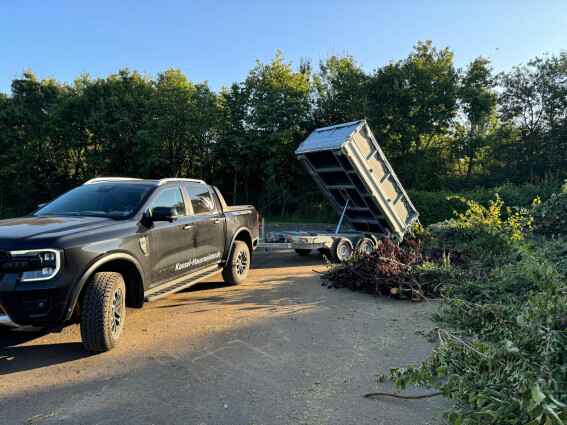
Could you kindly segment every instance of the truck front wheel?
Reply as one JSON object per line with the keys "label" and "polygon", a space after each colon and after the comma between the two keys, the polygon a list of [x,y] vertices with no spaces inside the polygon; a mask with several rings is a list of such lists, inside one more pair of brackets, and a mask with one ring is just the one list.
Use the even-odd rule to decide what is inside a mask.
{"label": "truck front wheel", "polygon": [[81,322],[80,327],[83,344],[88,351],[95,352],[105,352],[115,347],[120,339],[124,328],[126,308],[125,308],[126,290],[124,280],[121,274],[114,272],[97,272],[89,281],[84,298],[81,313]]}
{"label": "truck front wheel", "polygon": [[246,279],[250,265],[250,252],[247,244],[242,241],[235,241],[226,264],[223,270],[222,275],[225,282],[231,285],[237,285],[241,283]]}

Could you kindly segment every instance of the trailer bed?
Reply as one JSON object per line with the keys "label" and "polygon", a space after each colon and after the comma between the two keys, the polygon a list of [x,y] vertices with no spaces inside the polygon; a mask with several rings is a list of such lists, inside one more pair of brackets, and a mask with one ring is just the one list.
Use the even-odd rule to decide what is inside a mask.
{"label": "trailer bed", "polygon": [[344,218],[354,230],[378,234],[394,233],[401,237],[418,218],[418,214],[381,149],[378,145],[366,121],[362,120],[348,123],[317,129],[299,146],[295,153],[338,214],[345,211]]}

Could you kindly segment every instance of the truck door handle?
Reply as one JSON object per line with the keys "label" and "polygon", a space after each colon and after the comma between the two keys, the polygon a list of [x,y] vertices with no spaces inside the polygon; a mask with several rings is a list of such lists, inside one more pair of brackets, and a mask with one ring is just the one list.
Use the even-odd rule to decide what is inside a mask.
{"label": "truck door handle", "polygon": [[189,224],[186,224],[183,228],[183,230],[187,231],[191,230],[194,226]]}
{"label": "truck door handle", "polygon": [[215,219],[214,222],[214,224],[219,224],[221,221],[221,219]]}

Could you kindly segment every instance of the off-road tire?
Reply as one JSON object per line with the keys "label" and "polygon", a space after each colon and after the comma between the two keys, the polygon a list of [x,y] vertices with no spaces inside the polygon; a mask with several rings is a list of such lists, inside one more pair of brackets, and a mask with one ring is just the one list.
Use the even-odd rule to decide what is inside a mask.
{"label": "off-road tire", "polygon": [[82,306],[80,327],[83,344],[88,351],[95,352],[103,352],[108,351],[115,347],[120,339],[124,326],[126,310],[125,306],[126,292],[125,283],[121,274],[114,272],[97,272],[88,282]]}
{"label": "off-road tire", "polygon": [[249,247],[244,241],[235,241],[228,258],[227,263],[222,272],[222,275],[225,282],[231,285],[238,285],[245,281],[250,267],[250,261],[251,259]]}
{"label": "off-road tire", "polygon": [[344,262],[351,256],[353,251],[353,247],[352,243],[349,239],[345,238],[338,238],[334,240],[332,245],[330,254],[332,259],[334,263],[340,263]]}
{"label": "off-road tire", "polygon": [[309,255],[312,250],[310,249],[295,249],[295,251],[298,255],[302,256],[306,256]]}

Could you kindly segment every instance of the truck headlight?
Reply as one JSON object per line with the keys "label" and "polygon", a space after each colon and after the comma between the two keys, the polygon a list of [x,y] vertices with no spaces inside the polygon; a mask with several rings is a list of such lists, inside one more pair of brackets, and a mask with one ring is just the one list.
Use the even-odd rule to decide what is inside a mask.
{"label": "truck headlight", "polygon": [[20,282],[49,280],[57,274],[61,267],[61,253],[59,250],[51,249],[38,249],[36,250],[14,251],[10,252],[11,257],[19,262],[19,260],[26,261],[28,262],[29,266],[26,271],[23,271]]}

